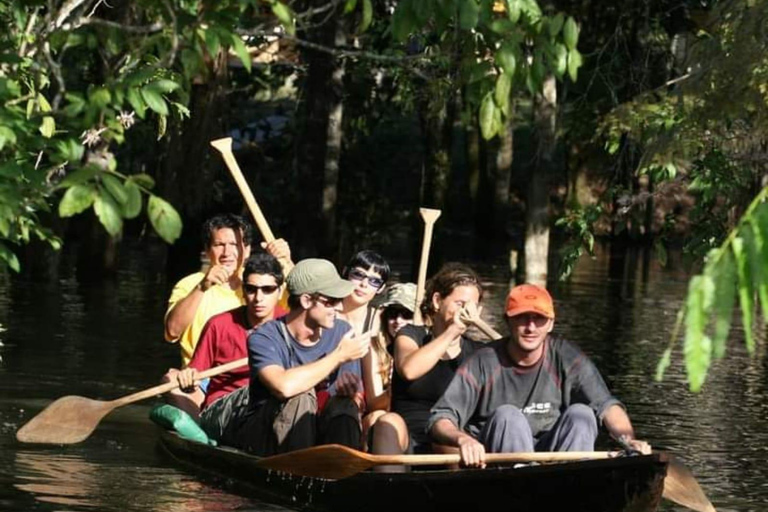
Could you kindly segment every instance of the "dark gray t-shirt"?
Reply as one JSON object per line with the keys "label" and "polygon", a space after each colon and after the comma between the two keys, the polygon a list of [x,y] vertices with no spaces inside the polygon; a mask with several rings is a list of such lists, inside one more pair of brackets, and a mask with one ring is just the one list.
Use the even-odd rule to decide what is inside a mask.
{"label": "dark gray t-shirt", "polygon": [[570,342],[548,335],[543,358],[531,367],[518,367],[511,360],[506,349],[507,339],[498,340],[477,351],[458,371],[443,395],[432,407],[428,430],[441,418],[447,418],[460,428],[476,436],[493,413],[500,405],[513,404],[523,412],[535,437],[539,437],[551,429],[559,417],[570,405],[578,403],[589,405],[600,419],[609,406],[622,403],[612,396],[595,366],[583,352]]}

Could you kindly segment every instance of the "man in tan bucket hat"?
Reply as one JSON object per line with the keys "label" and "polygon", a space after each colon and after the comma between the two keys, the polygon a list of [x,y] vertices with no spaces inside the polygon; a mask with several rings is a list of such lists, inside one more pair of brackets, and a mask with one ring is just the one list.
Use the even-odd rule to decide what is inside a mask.
{"label": "man in tan bucket hat", "polygon": [[[360,446],[361,431],[358,406],[353,398],[362,391],[348,384],[360,379],[344,379],[345,372],[360,373],[359,359],[367,353],[370,345],[369,336],[354,336],[349,324],[337,318],[342,299],[350,294],[355,287],[352,283],[341,278],[331,262],[320,259],[305,259],[296,264],[286,279],[289,295],[288,303],[291,309],[289,314],[266,324],[250,334],[248,341],[249,363],[251,371],[249,417],[239,432],[237,446],[257,454],[267,456],[327,443],[337,443],[356,448]],[[330,397],[324,407],[318,407],[318,393],[323,393]]]}

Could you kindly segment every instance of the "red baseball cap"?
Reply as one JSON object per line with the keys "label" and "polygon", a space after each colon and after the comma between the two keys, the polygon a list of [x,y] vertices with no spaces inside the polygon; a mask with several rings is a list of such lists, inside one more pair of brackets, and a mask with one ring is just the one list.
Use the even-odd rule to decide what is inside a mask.
{"label": "red baseball cap", "polygon": [[511,289],[507,297],[505,314],[510,317],[525,313],[537,313],[551,319],[555,318],[554,308],[552,298],[545,288],[537,285],[529,284],[522,284]]}

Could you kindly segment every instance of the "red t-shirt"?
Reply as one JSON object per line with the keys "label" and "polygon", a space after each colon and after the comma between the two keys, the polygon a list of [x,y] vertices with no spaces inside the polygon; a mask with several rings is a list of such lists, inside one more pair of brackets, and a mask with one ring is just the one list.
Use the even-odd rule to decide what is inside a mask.
{"label": "red t-shirt", "polygon": [[[192,358],[188,366],[194,368],[198,371],[203,371],[248,356],[247,349],[247,336],[249,331],[246,314],[246,306],[238,308],[214,316],[206,323]],[[235,370],[211,377],[204,402],[200,410],[204,409],[216,400],[229,393],[249,384],[250,374],[247,364]],[[275,310],[276,318],[285,314],[284,310],[278,305]]]}

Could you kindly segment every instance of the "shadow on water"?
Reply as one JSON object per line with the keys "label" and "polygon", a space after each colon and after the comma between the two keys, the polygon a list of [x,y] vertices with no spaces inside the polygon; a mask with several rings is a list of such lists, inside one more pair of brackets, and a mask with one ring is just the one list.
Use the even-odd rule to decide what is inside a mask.
{"label": "shadow on water", "polygon": [[[108,400],[154,385],[164,370],[177,364],[178,349],[162,342],[162,322],[169,284],[159,270],[163,265],[146,264],[145,254],[128,254],[115,280],[95,285],[82,284],[67,274],[53,284],[13,281],[0,275],[0,323],[8,330],[0,335],[0,509],[55,511],[260,511],[285,509],[239,497],[220,482],[202,480],[178,467],[156,450],[157,433],[146,417],[153,401],[120,408],[105,418],[87,442],[67,447],[22,446],[13,439],[16,429],[56,397],[73,394]],[[725,360],[715,363],[702,394],[688,393],[679,352],[662,383],[653,381],[657,361],[665,348],[690,277],[678,266],[664,267],[638,249],[600,247],[595,259],[583,258],[569,283],[550,283],[556,303],[558,333],[575,341],[592,357],[616,395],[626,404],[639,435],[651,441],[656,448],[671,451],[690,467],[720,512],[761,510],[768,499],[768,425],[768,363],[762,341],[754,358],[747,355],[738,325]],[[501,332],[505,332],[501,314],[510,278],[505,264],[477,264],[486,286],[484,317]],[[409,264],[395,261],[396,274],[408,276]],[[678,510],[666,503],[663,510]]]}

